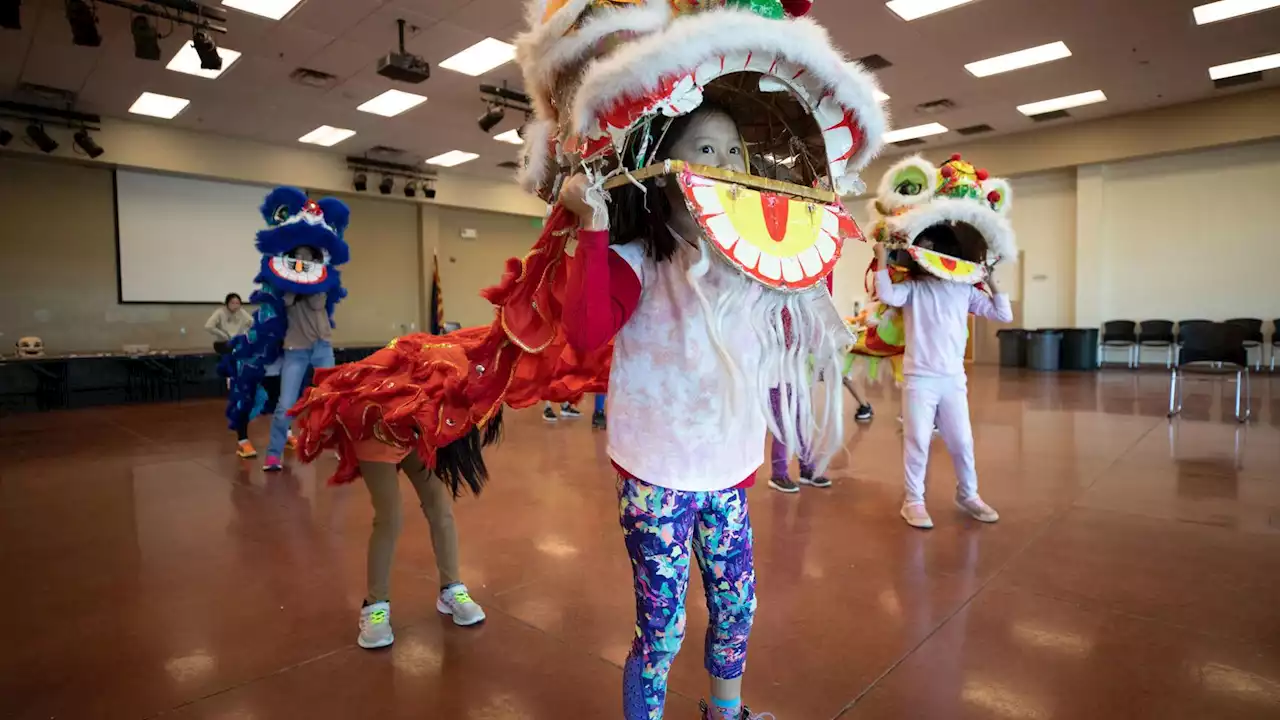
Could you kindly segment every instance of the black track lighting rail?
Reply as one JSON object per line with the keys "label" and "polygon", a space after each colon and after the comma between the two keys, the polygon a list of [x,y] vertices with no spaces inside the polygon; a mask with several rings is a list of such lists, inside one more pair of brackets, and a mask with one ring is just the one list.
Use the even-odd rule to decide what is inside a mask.
{"label": "black track lighting rail", "polygon": [[76,129],[100,130],[101,116],[94,114],[84,113],[68,109],[51,108],[38,105],[8,101],[0,101],[0,117]]}
{"label": "black track lighting rail", "polygon": [[[194,28],[225,34],[227,30],[225,26],[215,24],[209,20],[226,22],[227,17],[225,11],[217,7],[204,5],[186,0],[152,0],[147,4],[141,4],[124,0],[96,0],[101,3],[127,9],[135,13],[172,21],[176,23],[188,25]],[[188,18],[183,15],[193,15],[195,18]],[[158,8],[166,8],[168,12]]]}

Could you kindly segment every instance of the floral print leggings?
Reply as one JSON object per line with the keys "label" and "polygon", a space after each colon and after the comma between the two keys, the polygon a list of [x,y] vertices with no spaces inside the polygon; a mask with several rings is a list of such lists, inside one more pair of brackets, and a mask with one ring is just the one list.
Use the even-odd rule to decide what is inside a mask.
{"label": "floral print leggings", "polygon": [[709,616],[705,647],[705,667],[712,676],[723,679],[739,678],[744,672],[748,638],[756,607],[752,538],[745,489],[733,489],[711,492],[678,491],[651,485],[632,478],[620,477],[618,483],[620,518],[635,580],[637,620],[634,641],[624,669],[624,717],[628,720],[662,720],[669,669],[685,635],[685,597],[689,582],[691,545],[702,574]]}

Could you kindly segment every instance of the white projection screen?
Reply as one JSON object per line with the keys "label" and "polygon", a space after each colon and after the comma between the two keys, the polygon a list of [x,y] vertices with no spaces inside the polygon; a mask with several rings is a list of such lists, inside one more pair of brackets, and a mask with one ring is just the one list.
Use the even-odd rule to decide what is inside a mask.
{"label": "white projection screen", "polygon": [[261,258],[254,247],[255,233],[265,225],[258,210],[270,187],[190,178],[120,169],[115,172],[119,290],[121,303],[221,303],[228,292],[237,292],[248,302]]}

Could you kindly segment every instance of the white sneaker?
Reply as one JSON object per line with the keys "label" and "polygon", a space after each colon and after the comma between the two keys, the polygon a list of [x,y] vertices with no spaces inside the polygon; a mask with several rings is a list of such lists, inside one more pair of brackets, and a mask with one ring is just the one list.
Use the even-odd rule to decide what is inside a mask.
{"label": "white sneaker", "polygon": [[978,496],[975,495],[968,498],[960,498],[958,495],[955,500],[957,507],[975,519],[985,523],[996,523],[999,519],[999,514]]}
{"label": "white sneaker", "polygon": [[440,613],[452,616],[455,624],[461,626],[472,626],[485,620],[485,614],[481,607],[471,598],[465,585],[459,583],[443,589],[437,601],[437,609]]}
{"label": "white sneaker", "polygon": [[930,529],[934,527],[933,522],[923,502],[917,503],[904,503],[900,511],[901,515],[910,526],[921,529]]}
{"label": "white sneaker", "polygon": [[361,610],[360,623],[360,633],[358,639],[358,646],[367,649],[375,649],[389,646],[395,641],[390,621],[390,603],[385,601],[365,606]]}

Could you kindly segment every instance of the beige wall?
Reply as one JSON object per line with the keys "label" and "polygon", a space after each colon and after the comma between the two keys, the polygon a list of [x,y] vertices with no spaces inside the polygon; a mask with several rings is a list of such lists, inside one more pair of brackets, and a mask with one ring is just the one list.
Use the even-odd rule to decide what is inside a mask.
{"label": "beige wall", "polygon": [[[460,322],[463,326],[486,325],[493,320],[493,306],[479,295],[480,290],[495,284],[501,279],[507,258],[524,257],[541,231],[541,219],[496,213],[486,213],[448,208],[437,208],[439,235],[438,243],[441,280],[446,321]],[[476,230],[477,238],[468,240],[461,237],[463,229]]]}

